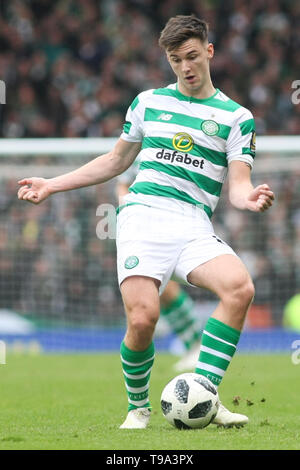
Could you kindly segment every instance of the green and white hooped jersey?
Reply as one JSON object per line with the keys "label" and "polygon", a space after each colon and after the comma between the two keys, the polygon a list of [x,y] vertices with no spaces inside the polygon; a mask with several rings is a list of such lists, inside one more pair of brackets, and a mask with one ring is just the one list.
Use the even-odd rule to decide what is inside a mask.
{"label": "green and white hooped jersey", "polygon": [[175,83],[165,88],[148,90],[139,94],[132,103],[126,114],[126,120],[121,138],[130,142],[142,142],[142,147],[138,157],[139,171],[129,190],[131,194],[127,201],[152,204],[159,196],[159,207],[170,207],[171,200],[182,205],[191,204],[202,208],[210,219],[218,202],[229,163],[235,160],[246,162],[252,167],[255,151],[255,124],[251,112],[229,98],[218,89],[212,97],[202,100],[186,96],[179,92]]}

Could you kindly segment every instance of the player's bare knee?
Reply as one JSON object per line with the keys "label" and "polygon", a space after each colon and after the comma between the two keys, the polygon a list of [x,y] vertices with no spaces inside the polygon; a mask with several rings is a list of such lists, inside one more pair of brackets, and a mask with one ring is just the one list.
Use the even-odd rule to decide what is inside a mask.
{"label": "player's bare knee", "polygon": [[255,291],[254,286],[251,280],[249,280],[241,286],[239,288],[237,294],[238,301],[240,302],[242,308],[246,311],[250,305],[253,299]]}
{"label": "player's bare knee", "polygon": [[129,326],[137,333],[143,334],[145,332],[154,332],[155,327],[156,323],[153,319],[138,317],[131,319]]}
{"label": "player's bare knee", "polygon": [[151,307],[146,304],[139,304],[134,307],[129,314],[129,326],[136,331],[140,331],[140,332],[152,330],[154,331],[159,315],[159,312],[155,308]]}
{"label": "player's bare knee", "polygon": [[253,283],[251,279],[250,279],[246,287],[247,288],[247,292],[248,306],[251,304],[254,298],[255,294],[255,288]]}
{"label": "player's bare knee", "polygon": [[240,310],[246,312],[252,301],[254,297],[255,289],[252,280],[249,278],[242,282],[238,281],[232,285],[231,289],[227,293],[225,297],[225,302],[229,304],[233,310]]}

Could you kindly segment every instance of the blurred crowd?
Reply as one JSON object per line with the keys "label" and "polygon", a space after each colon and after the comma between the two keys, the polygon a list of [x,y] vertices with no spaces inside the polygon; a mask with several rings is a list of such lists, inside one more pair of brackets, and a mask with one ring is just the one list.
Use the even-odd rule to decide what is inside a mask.
{"label": "blurred crowd", "polygon": [[300,110],[292,102],[292,83],[299,78],[300,60],[300,3],[293,0],[227,0],[78,0],[10,0],[0,4],[0,79],[6,83],[7,92],[6,105],[1,107],[0,126],[0,137],[53,137],[119,136],[126,110],[133,98],[142,90],[164,86],[174,81],[174,77],[157,44],[158,35],[169,17],[178,14],[194,14],[207,20],[210,25],[210,39],[215,45],[216,53],[211,65],[214,83],[233,99],[251,109],[256,119],[258,134],[300,134]]}

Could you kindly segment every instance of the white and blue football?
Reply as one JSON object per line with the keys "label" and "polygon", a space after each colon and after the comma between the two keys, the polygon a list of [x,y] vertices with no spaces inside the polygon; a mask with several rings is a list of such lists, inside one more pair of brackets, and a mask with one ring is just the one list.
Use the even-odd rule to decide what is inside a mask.
{"label": "white and blue football", "polygon": [[161,396],[161,408],[164,416],[170,424],[180,429],[200,429],[209,425],[215,417],[218,411],[219,401],[218,393],[216,387],[205,377],[196,373],[183,373],[170,381],[165,387]]}

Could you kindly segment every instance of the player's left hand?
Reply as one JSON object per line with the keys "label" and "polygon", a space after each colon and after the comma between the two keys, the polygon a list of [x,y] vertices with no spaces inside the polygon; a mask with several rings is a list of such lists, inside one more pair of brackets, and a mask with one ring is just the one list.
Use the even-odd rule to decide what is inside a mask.
{"label": "player's left hand", "polygon": [[246,207],[250,210],[256,212],[263,212],[271,207],[275,198],[274,194],[271,190],[268,184],[261,184],[254,188],[249,194],[246,201]]}

